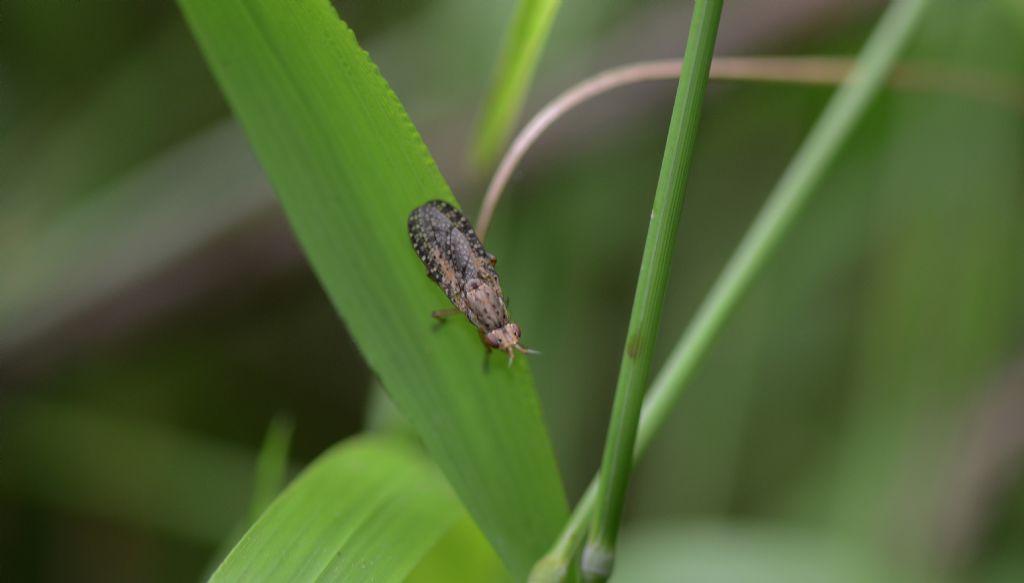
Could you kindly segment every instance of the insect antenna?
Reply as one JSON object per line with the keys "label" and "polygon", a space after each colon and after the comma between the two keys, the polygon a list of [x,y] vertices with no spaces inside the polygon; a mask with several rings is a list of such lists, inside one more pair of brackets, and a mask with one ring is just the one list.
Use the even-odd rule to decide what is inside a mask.
{"label": "insect antenna", "polygon": [[533,349],[527,348],[519,344],[514,345],[510,346],[505,350],[509,356],[508,362],[508,366],[511,367],[514,361],[515,351],[518,351],[524,354],[529,354],[538,355],[542,354],[541,352]]}

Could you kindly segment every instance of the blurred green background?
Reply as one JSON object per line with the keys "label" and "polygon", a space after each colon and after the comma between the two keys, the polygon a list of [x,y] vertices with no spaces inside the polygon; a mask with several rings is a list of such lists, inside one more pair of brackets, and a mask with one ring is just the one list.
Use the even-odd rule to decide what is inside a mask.
{"label": "blurred green background", "polygon": [[[284,413],[295,426],[290,458],[296,470],[337,441],[365,429],[378,405],[371,375],[307,266],[246,143],[173,2],[13,2],[0,3],[0,579],[7,581],[175,581],[202,578],[246,520],[258,450],[273,416]],[[1024,581],[1024,134],[1024,3],[1019,0],[937,1],[905,59],[967,70],[966,84],[997,77],[1018,90],[1001,103],[942,92],[889,92],[874,106],[814,200],[730,323],[632,482],[616,581]],[[575,500],[598,465],[675,84],[653,83],[619,91],[571,113],[530,153],[500,207],[489,243],[525,338],[545,354],[530,360],[570,499]],[[830,94],[830,89],[721,81],[709,87],[656,360],[663,359]],[[469,171],[467,148],[515,2],[381,0],[335,2],[409,112],[464,207],[477,209],[487,177]],[[657,0],[564,2],[525,109],[529,114],[570,84],[611,65],[681,55],[690,3]],[[773,3],[727,2],[718,41],[718,54],[854,54],[885,3],[807,0]]]}

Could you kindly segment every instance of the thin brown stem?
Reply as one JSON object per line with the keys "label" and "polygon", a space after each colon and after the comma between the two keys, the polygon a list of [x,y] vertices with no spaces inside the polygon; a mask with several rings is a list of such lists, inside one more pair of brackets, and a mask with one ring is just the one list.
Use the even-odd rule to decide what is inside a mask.
{"label": "thin brown stem", "polygon": [[[648,81],[672,80],[678,78],[682,59],[665,59],[634,63],[609,69],[572,86],[543,107],[523,128],[515,138],[502,159],[486,191],[476,229],[479,239],[485,239],[497,205],[513,173],[529,149],[554,122],[583,103],[617,88]],[[943,93],[973,98],[1024,113],[1024,84],[1019,80],[968,70],[937,65],[904,63],[896,66],[888,82],[890,87],[901,90]],[[717,57],[713,60],[709,78],[713,80],[772,82],[811,85],[837,85],[845,79],[856,61],[852,58],[811,56],[805,57]]]}

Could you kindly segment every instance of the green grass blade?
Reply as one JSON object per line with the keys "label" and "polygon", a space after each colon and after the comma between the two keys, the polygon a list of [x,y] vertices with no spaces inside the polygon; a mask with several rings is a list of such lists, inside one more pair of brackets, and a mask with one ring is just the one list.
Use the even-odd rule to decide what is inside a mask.
{"label": "green grass blade", "polygon": [[[1021,357],[1020,330],[1024,329],[1024,311],[1011,307],[1024,296],[1021,218],[1024,214],[1021,130],[1024,122],[1020,114],[947,96],[922,97],[886,96],[880,136],[865,145],[883,169],[870,177],[871,192],[863,229],[876,243],[866,253],[857,347],[847,373],[850,381],[836,450],[831,457],[829,499],[824,518],[846,537],[883,551],[896,515],[901,525],[900,544],[915,572],[936,573],[964,548],[953,544],[935,545],[958,537],[964,523],[955,518],[968,494],[951,495],[968,459],[978,483],[990,483],[984,461],[979,464],[973,447],[1002,430],[999,411],[1015,411],[1003,401],[1011,387],[1024,388],[1012,371]],[[1023,29],[1008,26],[1007,6],[996,3],[937,3],[903,61],[938,63],[984,63],[995,71],[1019,71],[1024,65]],[[972,151],[992,154],[965,156],[964,144],[972,144]]]}
{"label": "green grass blade", "polygon": [[[643,404],[634,454],[634,460],[642,454],[665,421],[713,339],[721,329],[723,324],[794,220],[875,96],[881,89],[897,57],[916,28],[930,0],[901,0],[889,8],[865,45],[855,70],[835,95],[771,194],[766,204],[699,309],[692,323],[676,345],[663,368],[655,379]],[[585,492],[552,550],[539,565],[548,570],[567,563],[597,502],[597,482],[595,478]]]}
{"label": "green grass blade", "polygon": [[453,197],[400,103],[349,30],[325,0],[294,2],[181,0],[185,15],[276,191],[311,264],[371,369],[375,371],[405,418],[411,423],[467,508],[512,572],[521,578],[554,537],[567,514],[564,495],[525,358],[509,369],[497,354],[486,371],[482,364],[483,348],[475,330],[464,320],[452,321],[437,331],[430,312],[449,304],[442,292],[428,279],[409,242],[406,227],[409,211],[430,199]]}
{"label": "green grass blade", "polygon": [[325,453],[294,481],[242,538],[211,578],[211,582],[249,581],[402,581],[461,515],[461,507],[436,469],[412,448],[398,440],[383,438],[359,438],[341,443]]}
{"label": "green grass blade", "polygon": [[651,217],[644,250],[601,468],[596,511],[581,566],[585,578],[603,581],[610,575],[621,515],[633,463],[633,453],[643,396],[648,384],[654,345],[657,336],[672,255],[681,216],[686,183],[689,172],[722,6],[722,0],[698,0],[695,4]]}
{"label": "green grass blade", "polygon": [[520,0],[516,15],[507,33],[491,89],[479,121],[472,154],[475,165],[481,168],[491,165],[500,153],[515,126],[551,28],[562,0]]}
{"label": "green grass blade", "polygon": [[897,58],[915,30],[931,0],[900,0],[889,7],[867,41],[849,78],[837,91],[769,196],[767,201],[702,304],[689,327],[677,344],[654,383],[644,405],[637,446],[642,452],[662,424],[712,341],[792,224],[877,95],[882,89]]}
{"label": "green grass blade", "polygon": [[261,447],[256,457],[255,469],[252,482],[252,492],[249,503],[248,515],[236,525],[231,534],[223,540],[209,561],[201,579],[208,580],[214,572],[240,540],[248,528],[250,528],[280,493],[286,483],[289,472],[289,451],[293,430],[293,422],[287,415],[279,414],[272,419],[269,425]]}
{"label": "green grass blade", "polygon": [[281,491],[286,482],[288,471],[289,449],[293,432],[293,423],[288,416],[278,415],[271,420],[257,459],[252,496],[250,501],[249,516],[249,524],[253,524]]}

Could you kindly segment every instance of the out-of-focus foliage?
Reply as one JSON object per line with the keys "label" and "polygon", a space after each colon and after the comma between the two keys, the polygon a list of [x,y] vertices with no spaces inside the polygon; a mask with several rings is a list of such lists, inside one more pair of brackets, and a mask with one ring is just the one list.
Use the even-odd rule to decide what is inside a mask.
{"label": "out-of-focus foliage", "polygon": [[561,2],[557,0],[520,0],[516,14],[507,32],[492,86],[480,115],[473,154],[479,167],[487,168],[493,165],[517,124],[518,119],[536,69]]}
{"label": "out-of-focus foliage", "polygon": [[[303,465],[362,428],[370,374],[302,258],[180,15],[170,4],[7,2],[0,29],[0,337],[17,338],[0,351],[0,566],[16,580],[194,580],[247,515],[257,452],[271,417],[285,409],[295,422],[292,464]],[[635,567],[806,573],[881,573],[892,580],[1013,581],[1024,579],[1024,493],[1018,432],[995,432],[990,410],[1014,412],[1023,383],[1010,372],[1024,357],[1024,229],[1023,115],[1017,109],[943,93],[902,92],[883,95],[713,351],[631,484],[619,569],[624,582]],[[671,82],[620,91],[567,116],[526,159],[488,237],[517,318],[542,355],[529,361],[571,500],[597,466],[670,109]],[[660,362],[829,95],[829,89],[718,82],[708,95],[656,360]],[[474,209],[482,185],[464,180],[460,167],[514,5],[446,1],[390,3],[409,11],[338,7],[405,106],[461,202]],[[526,109],[604,66],[644,57],[679,56],[687,15],[685,3],[643,2],[563,3]],[[1024,15],[1017,0],[941,1],[926,22],[907,60],[966,68],[972,84],[996,77],[1021,85]],[[850,54],[859,46],[879,4],[727,3],[719,43],[721,54]],[[415,580],[451,580],[452,565],[464,561],[489,574],[481,536],[466,525],[468,535],[446,533],[414,574]],[[30,320],[45,323],[28,335],[18,323]]]}
{"label": "out-of-focus foliage", "polygon": [[796,527],[774,527],[762,525],[736,525],[695,522],[686,526],[653,524],[640,529],[623,533],[622,559],[616,566],[615,579],[622,581],[642,581],[650,583],[674,583],[680,581],[711,583],[728,583],[740,581],[751,583],[848,583],[895,580],[874,562],[872,557],[824,533],[802,530]]}

